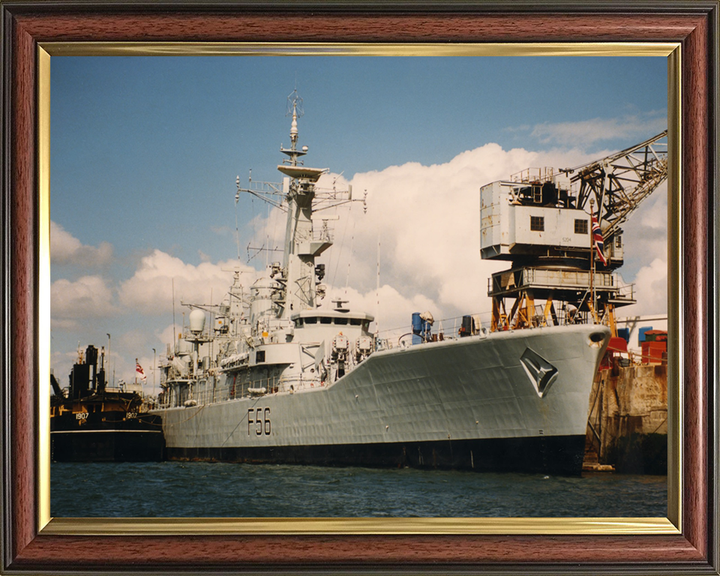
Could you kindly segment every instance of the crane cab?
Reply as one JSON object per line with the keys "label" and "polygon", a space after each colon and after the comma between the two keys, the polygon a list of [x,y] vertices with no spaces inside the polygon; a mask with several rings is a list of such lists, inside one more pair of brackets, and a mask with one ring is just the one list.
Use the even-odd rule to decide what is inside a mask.
{"label": "crane cab", "polygon": [[[568,176],[551,168],[529,169],[512,176],[509,181],[497,181],[483,186],[480,191],[481,251],[482,258],[514,261],[541,258],[547,261],[554,258],[560,258],[566,263],[575,259],[588,261],[588,252],[592,245],[591,236],[592,225],[591,216],[580,207]],[[621,234],[615,238],[605,246],[605,254],[617,267],[623,260]]]}

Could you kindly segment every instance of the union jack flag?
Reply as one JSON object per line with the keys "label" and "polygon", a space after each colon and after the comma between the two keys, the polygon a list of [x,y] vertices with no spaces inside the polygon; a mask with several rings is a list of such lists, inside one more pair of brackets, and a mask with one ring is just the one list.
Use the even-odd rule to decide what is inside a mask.
{"label": "union jack flag", "polygon": [[598,256],[603,265],[607,265],[607,260],[603,253],[604,245],[602,233],[598,222],[595,216],[591,214],[592,224],[592,231],[594,244],[596,248]]}
{"label": "union jack flag", "polygon": [[146,380],[146,376],[143,369],[139,363],[137,359],[136,360],[136,376],[143,380]]}

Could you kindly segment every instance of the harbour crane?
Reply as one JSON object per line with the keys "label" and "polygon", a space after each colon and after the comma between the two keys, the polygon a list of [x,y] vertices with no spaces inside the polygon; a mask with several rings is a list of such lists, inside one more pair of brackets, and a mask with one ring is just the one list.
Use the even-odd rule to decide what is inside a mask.
{"label": "harbour crane", "polygon": [[[602,322],[615,331],[614,311],[616,307],[635,303],[632,286],[620,286],[614,271],[622,265],[624,258],[621,226],[638,206],[668,178],[667,130],[650,139],[585,165],[570,169],[530,168],[512,176],[509,180],[490,183],[480,189],[481,255],[484,259],[510,260],[511,269],[491,275],[488,293],[493,302],[491,330],[500,330],[578,322]],[[509,311],[505,300],[512,301]]]}
{"label": "harbour crane", "polygon": [[[660,186],[667,178],[668,173],[667,142],[667,129],[659,134],[639,144],[572,171],[571,183],[579,183],[578,201],[579,207],[583,210],[593,198],[598,207],[597,217],[602,232],[604,243],[608,243],[622,233],[620,227],[641,202]],[[615,268],[622,264],[615,259]]]}

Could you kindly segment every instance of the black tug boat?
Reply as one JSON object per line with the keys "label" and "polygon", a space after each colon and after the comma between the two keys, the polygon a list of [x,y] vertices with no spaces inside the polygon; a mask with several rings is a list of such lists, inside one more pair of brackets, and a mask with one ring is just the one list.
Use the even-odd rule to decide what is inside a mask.
{"label": "black tug boat", "polygon": [[51,400],[51,456],[53,461],[62,462],[149,461],[159,461],[163,459],[165,446],[161,416],[143,412],[143,402],[141,396],[134,392],[108,390],[105,374],[105,352],[91,345],[83,352],[79,351],[78,361],[74,364],[69,377],[69,387],[67,395],[61,388],[56,378],[51,374],[53,393]]}

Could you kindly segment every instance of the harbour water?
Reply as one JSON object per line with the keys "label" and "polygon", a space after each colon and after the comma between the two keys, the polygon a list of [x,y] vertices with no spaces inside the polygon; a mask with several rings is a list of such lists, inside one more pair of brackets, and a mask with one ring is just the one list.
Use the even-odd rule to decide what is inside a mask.
{"label": "harbour water", "polygon": [[667,508],[667,478],[663,476],[641,476],[586,472],[582,477],[547,476],[539,474],[503,474],[407,469],[332,468],[309,466],[259,465],[195,462],[160,462],[156,463],[53,463],[51,467],[51,515],[55,517],[494,517],[665,517]]}

